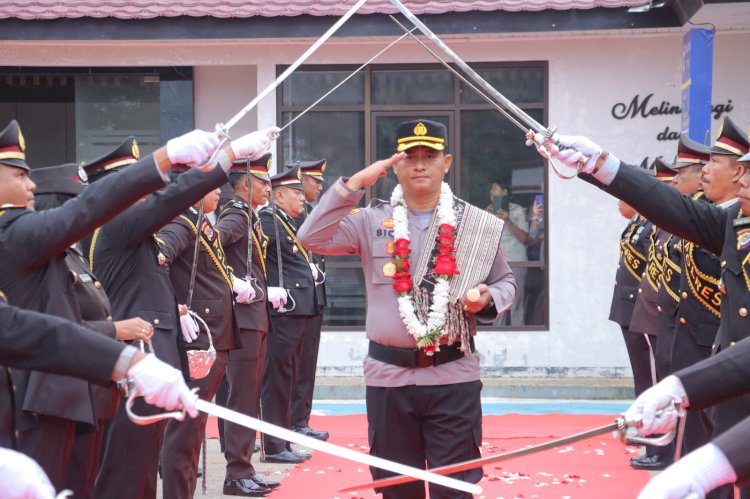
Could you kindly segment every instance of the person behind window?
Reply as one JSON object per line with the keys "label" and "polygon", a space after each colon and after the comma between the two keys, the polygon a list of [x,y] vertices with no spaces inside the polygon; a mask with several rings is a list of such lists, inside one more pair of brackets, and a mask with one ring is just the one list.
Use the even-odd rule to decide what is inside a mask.
{"label": "person behind window", "polygon": [[[519,205],[510,201],[511,194],[510,189],[498,182],[492,182],[490,192],[490,205],[486,208],[504,221],[505,225],[500,242],[500,246],[504,253],[507,261],[512,263],[528,261],[526,245],[529,237],[529,224],[526,213],[526,209]],[[518,288],[510,314],[505,314],[496,321],[495,325],[510,325],[517,326],[525,324],[524,317],[524,283],[527,271],[527,267],[514,267],[513,271]]]}

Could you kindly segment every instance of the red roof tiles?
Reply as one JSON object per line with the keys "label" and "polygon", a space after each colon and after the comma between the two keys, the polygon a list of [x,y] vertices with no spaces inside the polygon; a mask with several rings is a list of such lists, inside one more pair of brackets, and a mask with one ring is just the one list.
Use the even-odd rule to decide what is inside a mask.
{"label": "red roof tiles", "polygon": [[[2,0],[0,4],[0,19],[44,20],[87,17],[96,18],[143,19],[184,16],[224,18],[245,18],[258,16],[271,17],[305,15],[325,16],[329,15],[340,16],[349,9],[354,1],[328,0]],[[449,12],[482,11],[537,11],[549,9],[561,10],[578,9],[628,7],[646,3],[646,0],[421,0],[408,0],[404,3],[416,14],[437,14]],[[397,12],[388,0],[371,0],[359,10],[359,14],[391,14]]]}

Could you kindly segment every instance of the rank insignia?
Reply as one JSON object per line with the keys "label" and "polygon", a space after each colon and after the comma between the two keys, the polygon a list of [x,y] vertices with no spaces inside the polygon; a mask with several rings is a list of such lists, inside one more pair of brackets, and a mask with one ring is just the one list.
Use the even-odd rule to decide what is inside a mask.
{"label": "rank insignia", "polygon": [[747,249],[750,245],[750,229],[744,229],[737,232],[737,250],[742,250]]}
{"label": "rank insignia", "polygon": [[397,269],[395,263],[392,261],[390,261],[385,264],[384,264],[382,269],[383,271],[383,275],[386,277],[393,277],[395,274]]}
{"label": "rank insignia", "polygon": [[166,259],[165,255],[161,252],[159,252],[157,256],[157,263],[161,266],[162,266],[166,263]]}
{"label": "rank insignia", "polygon": [[394,241],[390,241],[386,243],[386,250],[389,255],[393,255],[395,252],[395,243]]}
{"label": "rank insignia", "polygon": [[299,251],[299,249],[297,245],[296,244],[292,246],[292,252],[293,254],[297,254]]}
{"label": "rank insignia", "polygon": [[385,228],[390,229],[394,228],[395,225],[393,219],[391,218],[387,218],[389,219],[384,219],[381,223],[381,225]]}
{"label": "rank insignia", "polygon": [[355,215],[359,213],[360,213],[361,210],[358,208],[354,208],[348,213],[351,215]]}

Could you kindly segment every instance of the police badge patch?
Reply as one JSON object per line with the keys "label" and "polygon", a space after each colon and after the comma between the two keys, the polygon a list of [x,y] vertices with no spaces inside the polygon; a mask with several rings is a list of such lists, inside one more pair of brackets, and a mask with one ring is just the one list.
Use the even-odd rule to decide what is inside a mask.
{"label": "police badge patch", "polygon": [[390,261],[385,264],[384,264],[382,268],[383,274],[386,277],[393,277],[395,274],[397,269],[395,263],[392,261]]}
{"label": "police badge patch", "polygon": [[750,228],[746,229],[743,229],[737,232],[737,251],[744,250],[750,248]]}

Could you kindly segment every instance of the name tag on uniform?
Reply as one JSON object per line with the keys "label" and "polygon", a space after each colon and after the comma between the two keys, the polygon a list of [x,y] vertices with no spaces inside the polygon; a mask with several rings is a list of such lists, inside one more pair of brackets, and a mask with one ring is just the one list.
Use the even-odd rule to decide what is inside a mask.
{"label": "name tag on uniform", "polygon": [[81,282],[86,283],[88,283],[92,282],[92,278],[90,275],[86,274],[79,274],[79,276],[78,276]]}
{"label": "name tag on uniform", "polygon": [[744,217],[733,220],[733,227],[739,227],[743,226],[750,225],[750,217]]}

